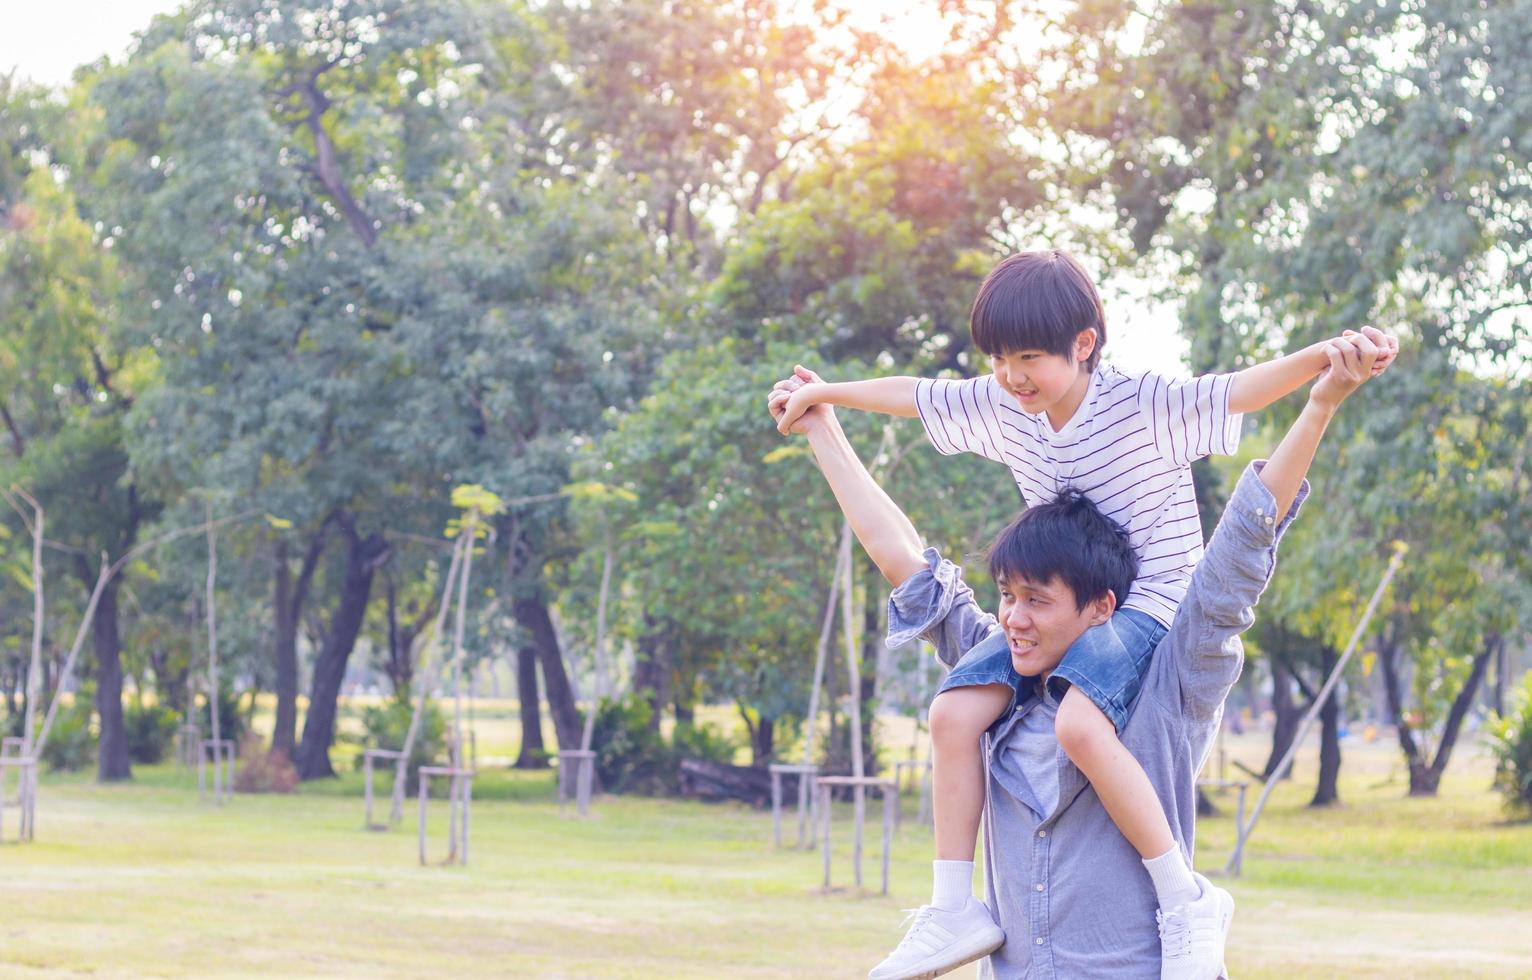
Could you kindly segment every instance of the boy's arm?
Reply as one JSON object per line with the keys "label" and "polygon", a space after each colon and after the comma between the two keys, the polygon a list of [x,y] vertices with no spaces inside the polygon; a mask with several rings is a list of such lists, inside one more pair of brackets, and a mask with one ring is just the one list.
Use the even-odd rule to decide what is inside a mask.
{"label": "boy's arm", "polygon": [[817,405],[833,405],[901,417],[917,417],[916,388],[919,379],[911,377],[889,377],[857,381],[833,383],[818,383],[800,387],[787,399],[784,410],[778,419],[779,432],[787,433],[808,408]]}
{"label": "boy's arm", "polygon": [[1357,334],[1329,343],[1325,355],[1329,366],[1311,390],[1307,404],[1265,464],[1252,464],[1237,484],[1162,647],[1169,652],[1159,669],[1175,671],[1184,711],[1192,717],[1208,718],[1217,710],[1238,677],[1243,661],[1239,635],[1253,623],[1255,606],[1274,569],[1277,543],[1307,492],[1304,479],[1325,430],[1342,402],[1371,376],[1380,351],[1367,337]]}
{"label": "boy's arm", "polygon": [[[927,567],[918,534],[909,519],[873,478],[848,441],[833,412],[826,407],[814,407],[793,424],[792,431],[805,435],[820,467],[855,535],[886,579],[896,587]],[[781,419],[785,400],[774,397],[769,403],[773,414]],[[822,383],[804,385],[799,391],[828,387]]]}
{"label": "boy's arm", "polygon": [[[1335,341],[1322,341],[1294,353],[1236,372],[1231,379],[1228,411],[1233,414],[1242,414],[1262,409],[1290,393],[1325,369],[1329,362],[1325,347]],[[1397,339],[1370,326],[1365,326],[1360,334],[1345,330],[1342,339],[1361,337],[1374,346],[1378,353],[1373,366],[1374,372],[1381,372],[1392,360],[1398,349]]]}

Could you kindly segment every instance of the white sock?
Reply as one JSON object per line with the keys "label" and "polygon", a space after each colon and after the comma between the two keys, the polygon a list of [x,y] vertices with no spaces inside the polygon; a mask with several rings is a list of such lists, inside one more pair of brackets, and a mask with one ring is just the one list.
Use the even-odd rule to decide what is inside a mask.
{"label": "white sock", "polygon": [[1202,892],[1195,879],[1191,869],[1179,847],[1174,845],[1164,854],[1142,862],[1150,875],[1161,909],[1169,909],[1179,904],[1196,900]]}
{"label": "white sock", "polygon": [[965,905],[972,892],[972,882],[974,867],[974,861],[937,860],[933,862],[933,892],[931,904],[946,911],[958,911]]}

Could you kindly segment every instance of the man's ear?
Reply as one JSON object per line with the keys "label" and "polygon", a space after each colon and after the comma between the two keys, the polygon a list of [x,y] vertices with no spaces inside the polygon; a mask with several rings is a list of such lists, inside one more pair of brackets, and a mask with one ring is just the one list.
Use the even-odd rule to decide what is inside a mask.
{"label": "man's ear", "polygon": [[1077,362],[1085,362],[1095,350],[1098,340],[1097,331],[1093,328],[1086,328],[1078,333],[1074,345],[1074,357]]}
{"label": "man's ear", "polygon": [[1103,595],[1092,601],[1089,605],[1092,626],[1100,625],[1110,620],[1117,607],[1117,602],[1115,594],[1112,590],[1108,590]]}

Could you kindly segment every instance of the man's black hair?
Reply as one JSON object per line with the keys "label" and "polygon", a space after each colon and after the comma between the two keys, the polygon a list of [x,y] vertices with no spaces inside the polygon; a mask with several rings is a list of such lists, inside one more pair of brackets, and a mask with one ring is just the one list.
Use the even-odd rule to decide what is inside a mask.
{"label": "man's black hair", "polygon": [[987,552],[990,575],[997,582],[1023,579],[1042,584],[1056,577],[1073,590],[1078,610],[1111,590],[1120,609],[1138,572],[1139,562],[1124,528],[1106,516],[1078,490],[1066,489],[1050,502],[1030,507],[997,535]]}
{"label": "man's black hair", "polygon": [[1023,252],[1007,257],[988,274],[979,289],[970,314],[971,336],[976,347],[989,356],[1025,350],[1039,350],[1070,357],[1079,332],[1094,328],[1097,340],[1086,364],[1087,370],[1094,371],[1106,339],[1103,310],[1097,289],[1080,263],[1062,249]]}

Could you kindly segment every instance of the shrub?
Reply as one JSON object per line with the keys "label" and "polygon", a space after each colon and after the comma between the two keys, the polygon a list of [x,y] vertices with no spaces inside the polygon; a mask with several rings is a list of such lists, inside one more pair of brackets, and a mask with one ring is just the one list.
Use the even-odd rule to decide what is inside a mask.
{"label": "shrub", "polygon": [[290,793],[295,789],[299,781],[297,772],[287,753],[281,750],[268,752],[259,738],[248,738],[241,744],[239,759],[235,772],[234,787],[238,793]]}
{"label": "shrub", "polygon": [[1493,721],[1490,726],[1490,744],[1497,761],[1495,786],[1505,797],[1507,808],[1513,812],[1532,817],[1532,671],[1528,671],[1517,700],[1518,704],[1510,713]]}
{"label": "shrub", "polygon": [[[246,719],[239,710],[239,697],[231,689],[221,687],[218,700],[219,710],[219,734],[222,739],[233,741],[237,745],[241,745],[247,733]],[[199,728],[201,739],[212,739],[211,712],[205,694],[193,710],[194,719]]]}
{"label": "shrub", "polygon": [[672,732],[672,748],[677,758],[693,758],[721,764],[732,764],[738,749],[738,742],[711,725],[678,724]]}
{"label": "shrub", "polygon": [[55,718],[43,751],[43,761],[50,771],[57,772],[81,770],[89,766],[96,754],[98,737],[93,728],[93,694],[85,689],[76,693],[73,703],[67,708],[61,707]]}
{"label": "shrub", "polygon": [[677,725],[668,743],[652,726],[652,708],[642,696],[631,693],[619,700],[603,699],[597,710],[592,743],[596,752],[596,772],[602,789],[607,792],[661,795],[677,793],[679,786],[679,763],[684,757],[726,764],[732,763],[737,744],[712,726]]}
{"label": "shrub", "polygon": [[[362,747],[397,751],[401,749],[407,735],[414,706],[409,697],[396,697],[384,704],[365,707],[362,712],[363,737]],[[433,764],[445,756],[445,719],[437,704],[428,700],[408,763],[408,780],[406,792],[412,795],[418,791],[417,771],[420,766]],[[364,756],[359,751],[355,760],[355,767],[359,772],[364,766]],[[392,767],[378,767],[390,771]]]}
{"label": "shrub", "polygon": [[595,768],[602,790],[613,793],[635,793],[645,795],[662,795],[676,791],[676,761],[659,733],[651,728],[652,710],[646,700],[636,694],[630,694],[619,700],[602,699],[598,706],[593,731],[592,744],[596,753]]}
{"label": "shrub", "polygon": [[162,761],[168,754],[173,744],[180,721],[179,713],[167,707],[152,705],[131,704],[126,708],[124,717],[129,755],[133,763],[154,764]]}

